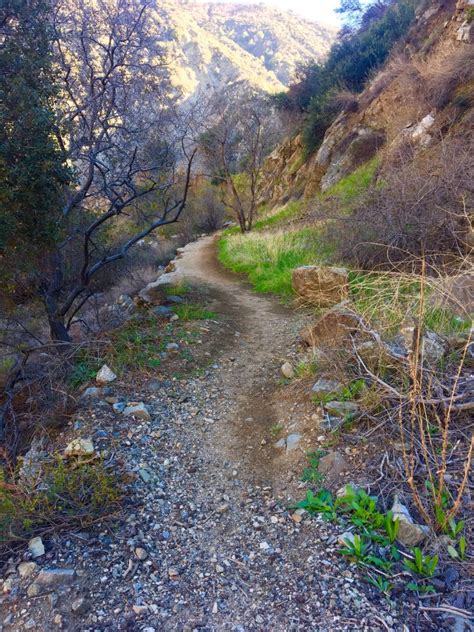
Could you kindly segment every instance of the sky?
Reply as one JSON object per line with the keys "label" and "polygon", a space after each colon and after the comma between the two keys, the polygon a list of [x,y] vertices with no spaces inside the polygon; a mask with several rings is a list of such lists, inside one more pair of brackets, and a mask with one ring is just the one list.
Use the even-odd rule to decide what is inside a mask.
{"label": "sky", "polygon": [[[339,5],[339,0],[265,0],[264,3],[279,9],[283,9],[290,10],[308,19],[329,23],[335,25],[339,25],[339,19],[338,15],[334,13],[334,9]],[[209,0],[212,2],[220,2],[224,1],[240,2],[250,4],[256,4],[260,0]]]}

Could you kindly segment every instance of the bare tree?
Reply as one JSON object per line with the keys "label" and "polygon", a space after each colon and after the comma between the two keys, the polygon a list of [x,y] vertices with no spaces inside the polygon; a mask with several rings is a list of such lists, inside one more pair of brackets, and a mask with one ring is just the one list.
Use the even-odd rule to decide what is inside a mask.
{"label": "bare tree", "polygon": [[238,90],[233,88],[224,92],[216,102],[214,112],[210,119],[211,123],[201,137],[201,145],[206,162],[214,180],[222,183],[225,193],[224,202],[237,219],[242,232],[251,231],[254,222],[257,209],[259,189],[265,159],[279,140],[279,120],[273,115],[270,103],[260,95],[248,91]]}
{"label": "bare tree", "polygon": [[[134,245],[159,227],[176,221],[185,207],[195,152],[187,133],[187,125],[178,121],[165,55],[161,43],[166,36],[157,8],[137,0],[99,0],[95,2],[58,0],[54,15],[55,43],[62,100],[57,128],[57,139],[74,171],[76,185],[68,190],[59,221],[64,225],[64,239],[49,257],[39,273],[39,288],[46,310],[52,337],[56,341],[70,342],[68,330],[75,316],[93,293],[92,282],[96,274],[105,266],[124,257]],[[112,243],[104,237],[125,218],[134,228]],[[71,279],[66,273],[68,257],[72,251],[81,259]]]}

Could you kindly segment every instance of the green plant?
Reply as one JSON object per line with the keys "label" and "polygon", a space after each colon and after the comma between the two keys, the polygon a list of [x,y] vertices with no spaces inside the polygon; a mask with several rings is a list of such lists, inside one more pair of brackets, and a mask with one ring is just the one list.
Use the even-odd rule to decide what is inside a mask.
{"label": "green plant", "polygon": [[98,519],[114,513],[120,508],[122,495],[121,478],[116,471],[99,458],[85,462],[75,458],[66,460],[60,455],[53,455],[49,461],[41,464],[41,470],[38,476],[38,485],[32,489],[23,487],[19,484],[0,481],[0,545],[5,546],[16,541],[27,539],[33,534],[45,528],[56,529],[73,525],[88,526]]}
{"label": "green plant", "polygon": [[460,559],[458,560],[464,561],[466,557],[466,541],[465,536],[461,536],[457,545],[458,549],[456,548],[456,544],[452,544],[448,545],[447,549],[449,554],[451,558],[456,559]]}
{"label": "green plant", "polygon": [[430,556],[424,555],[420,548],[416,547],[412,551],[414,558],[413,560],[405,559],[403,563],[406,568],[414,573],[428,577],[432,577],[436,570],[438,563],[438,555]]}
{"label": "green plant", "polygon": [[296,504],[294,508],[299,508],[304,509],[310,513],[317,513],[322,515],[323,519],[328,520],[336,520],[336,513],[333,496],[330,491],[323,488],[315,494],[310,490],[307,491],[305,499]]}
{"label": "green plant", "polygon": [[417,593],[420,594],[435,593],[435,590],[433,586],[429,584],[421,584],[417,582],[410,582],[406,584],[406,589]]}
{"label": "green plant", "polygon": [[354,534],[352,539],[348,538],[344,539],[345,544],[345,548],[339,549],[338,552],[343,555],[347,556],[359,562],[365,561],[370,545],[369,543],[365,541],[363,537],[358,534]]}
{"label": "green plant", "polygon": [[393,589],[393,584],[387,579],[383,577],[378,575],[374,577],[369,575],[365,577],[369,583],[375,587],[383,594],[387,597],[389,597],[391,592]]}
{"label": "green plant", "polygon": [[192,289],[187,285],[182,283],[177,285],[164,286],[163,291],[166,296],[182,296],[188,294]]}
{"label": "green plant", "polygon": [[398,518],[394,520],[393,518],[393,514],[390,510],[385,514],[384,521],[384,527],[388,538],[390,543],[394,544],[398,535],[400,525],[400,521]]}
{"label": "green plant", "polygon": [[285,299],[289,299],[293,295],[292,280],[292,272],[295,267],[326,261],[330,253],[327,245],[320,240],[320,230],[317,226],[288,232],[284,231],[226,235],[221,238],[218,245],[218,254],[220,262],[226,267],[235,272],[246,274],[257,292],[264,293],[273,293]]}
{"label": "green plant", "polygon": [[173,306],[172,310],[179,316],[180,320],[186,321],[195,320],[207,320],[216,319],[218,316],[216,312],[207,309],[201,306],[186,303]]}
{"label": "green plant", "polygon": [[320,450],[315,451],[307,454],[309,465],[304,469],[301,480],[305,482],[313,482],[318,483],[325,477],[318,471],[320,458],[326,453]]}
{"label": "green plant", "polygon": [[273,439],[275,439],[281,432],[284,428],[284,426],[282,424],[276,423],[270,427],[270,433]]}

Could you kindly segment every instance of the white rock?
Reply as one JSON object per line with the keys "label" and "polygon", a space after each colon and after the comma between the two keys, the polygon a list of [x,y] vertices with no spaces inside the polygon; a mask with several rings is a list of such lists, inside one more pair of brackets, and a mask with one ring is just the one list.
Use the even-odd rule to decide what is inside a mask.
{"label": "white rock", "polygon": [[348,531],[338,536],[338,543],[342,545],[343,546],[348,546],[348,544],[353,544],[354,542],[354,535],[353,533]]}
{"label": "white rock", "polygon": [[287,361],[281,367],[281,372],[283,376],[284,377],[288,379],[294,377],[294,371],[293,367],[291,363]]}
{"label": "white rock", "polygon": [[394,502],[391,510],[393,514],[393,520],[399,519],[399,529],[397,538],[399,541],[407,546],[415,546],[422,542],[426,538],[427,532],[427,528],[422,525],[415,524],[409,513],[408,508],[399,501],[398,496],[395,496]]}
{"label": "white rock", "polygon": [[104,364],[98,372],[96,376],[96,382],[100,385],[104,385],[112,382],[117,379],[117,375],[106,365]]}
{"label": "white rock", "polygon": [[31,554],[34,559],[41,556],[45,554],[45,548],[41,537],[35,537],[30,540],[28,546],[29,550]]}
{"label": "white rock", "polygon": [[22,578],[25,577],[29,577],[37,570],[38,566],[35,562],[24,562],[20,563],[17,569],[18,573]]}
{"label": "white rock", "polygon": [[64,451],[64,456],[89,456],[94,454],[95,450],[92,439],[88,438],[76,438],[67,445]]}

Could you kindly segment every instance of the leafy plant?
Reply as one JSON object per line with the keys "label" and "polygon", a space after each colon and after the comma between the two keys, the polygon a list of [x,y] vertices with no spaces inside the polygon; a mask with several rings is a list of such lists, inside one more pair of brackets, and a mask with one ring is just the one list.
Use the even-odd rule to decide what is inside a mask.
{"label": "leafy plant", "polygon": [[216,312],[207,309],[201,306],[187,303],[177,305],[172,308],[175,314],[177,314],[181,320],[185,321],[196,320],[207,320],[216,319],[218,315]]}
{"label": "leafy plant", "polygon": [[448,545],[447,549],[450,557],[457,560],[458,559],[464,561],[466,557],[466,541],[465,536],[461,536],[461,537],[458,543],[458,550],[455,544]]}
{"label": "leafy plant", "polygon": [[387,597],[389,597],[391,592],[393,589],[393,584],[387,579],[381,576],[377,576],[373,577],[369,575],[366,578],[368,582],[379,590],[383,594]]}
{"label": "leafy plant", "polygon": [[301,480],[305,482],[319,482],[325,477],[318,471],[320,458],[325,454],[324,451],[318,450],[314,452],[308,453],[307,458],[310,465],[304,469]]}
{"label": "leafy plant", "polygon": [[336,520],[336,513],[333,496],[329,490],[323,488],[315,495],[311,490],[307,490],[306,498],[295,505],[295,508],[300,508],[304,509],[310,513],[320,513],[325,520]]}
{"label": "leafy plant", "polygon": [[400,526],[400,521],[398,518],[394,520],[393,518],[393,514],[390,510],[385,514],[384,523],[384,527],[388,538],[391,544],[395,542],[398,535],[399,530]]}
{"label": "leafy plant", "polygon": [[366,557],[369,550],[370,544],[363,539],[363,537],[355,533],[352,540],[348,538],[344,540],[346,547],[338,550],[339,554],[345,555],[358,561],[361,562],[366,560]]}
{"label": "leafy plant", "polygon": [[428,584],[421,584],[417,582],[410,582],[406,584],[406,589],[415,592],[419,594],[434,593],[435,591],[434,587],[432,585]]}
{"label": "leafy plant", "polygon": [[409,570],[419,575],[430,577],[434,576],[438,563],[438,555],[430,556],[424,556],[420,548],[416,547],[412,550],[414,556],[413,560],[404,559],[404,566]]}

